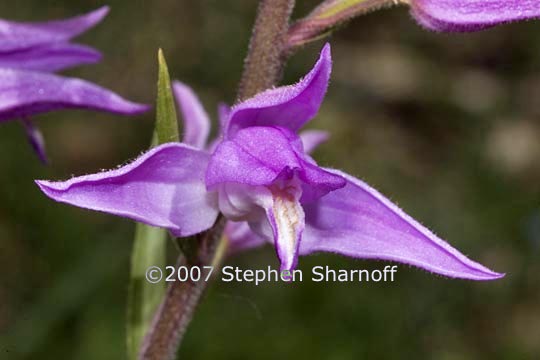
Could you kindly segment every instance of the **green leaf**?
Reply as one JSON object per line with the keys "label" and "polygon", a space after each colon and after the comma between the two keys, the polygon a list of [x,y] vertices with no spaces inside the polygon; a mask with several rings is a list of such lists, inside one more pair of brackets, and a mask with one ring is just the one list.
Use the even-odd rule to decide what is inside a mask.
{"label": "green leaf", "polygon": [[[128,311],[127,334],[128,360],[136,360],[144,337],[150,326],[153,316],[165,293],[165,281],[153,285],[146,280],[146,270],[152,266],[156,266],[163,270],[166,265],[166,252],[168,235],[166,230],[138,223],[136,227],[132,253],[130,283],[128,297]],[[158,80],[156,123],[151,147],[168,142],[180,141],[174,99],[172,92],[168,68],[161,48],[158,53],[158,61],[159,65]]]}
{"label": "green leaf", "polygon": [[156,108],[156,130],[158,142],[160,144],[179,141],[178,123],[176,114],[174,98],[172,92],[170,78],[167,65],[161,48],[158,53],[159,72],[158,73],[158,92]]}

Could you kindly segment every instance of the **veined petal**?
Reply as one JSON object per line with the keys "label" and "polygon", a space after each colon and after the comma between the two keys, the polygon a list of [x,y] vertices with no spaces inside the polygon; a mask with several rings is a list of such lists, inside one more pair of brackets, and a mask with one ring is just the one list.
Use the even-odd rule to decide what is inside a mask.
{"label": "veined petal", "polygon": [[244,221],[236,222],[232,221],[228,221],[225,228],[225,235],[229,242],[229,253],[234,254],[257,247],[261,246],[267,243],[265,239],[252,231],[248,223]]}
{"label": "veined petal", "polygon": [[540,18],[540,3],[536,0],[411,0],[411,6],[413,15],[419,23],[429,29],[436,31],[463,32],[475,31],[505,23],[536,18]]}
{"label": "veined petal", "polygon": [[331,192],[314,203],[303,205],[306,216],[306,225],[300,249],[301,255],[319,251],[332,252],[358,258],[391,260],[419,267],[431,272],[450,277],[477,280],[492,280],[505,276],[492,271],[466,257],[409,216],[378,192],[359,180],[337,170],[329,170],[347,179],[347,184],[344,188]]}
{"label": "veined petal", "polygon": [[99,23],[108,13],[110,7],[104,6],[86,14],[63,20],[42,22],[37,23],[17,22],[4,20],[0,20],[0,53],[4,53],[27,49],[31,47],[60,42],[65,42],[74,37],[82,33]]}
{"label": "veined petal", "polygon": [[281,198],[276,198],[273,207],[268,210],[267,216],[273,231],[277,255],[280,261],[280,270],[292,270],[296,267],[298,260],[298,253],[305,224],[304,213],[299,201],[291,201]]}
{"label": "veined petal", "polygon": [[208,153],[179,143],[169,143],[155,148],[144,154],[132,163],[115,170],[79,177],[63,182],[36,181],[46,195],[55,200],[83,208],[105,212],[133,219],[150,225],[168,229],[174,235],[180,237],[189,236],[203,231],[211,227],[217,218],[217,195],[206,191],[204,183],[204,173],[209,157]]}
{"label": "veined petal", "polygon": [[295,178],[287,181],[281,181],[273,185],[270,189],[269,196],[259,200],[264,210],[267,218],[249,222],[250,228],[263,239],[274,243],[277,255],[280,261],[280,266],[281,270],[292,270],[296,267],[298,260],[299,250],[305,225],[305,218],[304,211],[300,202],[300,198],[302,193],[300,181]]}
{"label": "veined petal", "polygon": [[330,45],[326,44],[322,50],[319,59],[312,70],[298,83],[294,85],[280,87],[262,92],[232,108],[225,137],[232,138],[238,130],[252,126],[278,126],[287,128],[295,132],[301,128],[304,124],[315,116],[318,111],[327,89],[331,68],[331,58]]}
{"label": "veined petal", "polygon": [[272,208],[267,209],[268,219],[273,232],[276,249],[281,265],[281,270],[292,270],[296,267],[298,259],[298,253],[303,231],[305,226],[305,217],[304,212],[299,200],[301,195],[300,184],[289,183],[283,188],[274,187],[272,190],[273,200]]}
{"label": "veined petal", "polygon": [[32,115],[49,111],[68,108],[88,109],[126,115],[138,114],[148,110],[148,106],[131,102],[108,90],[83,80],[63,77],[57,75],[23,70],[0,68],[0,121],[16,118],[22,118]]}
{"label": "veined petal", "polygon": [[204,148],[206,144],[210,130],[210,120],[199,99],[190,87],[178,81],[173,81],[173,91],[184,120],[184,133],[183,142],[198,148]]}
{"label": "veined petal", "polygon": [[342,178],[320,168],[304,157],[301,141],[298,136],[286,129],[274,127],[250,127],[240,130],[233,139],[224,141],[219,144],[212,156],[208,166],[206,177],[206,183],[209,189],[215,189],[218,185],[226,183],[236,183],[255,186],[268,186],[274,183],[279,178],[291,178],[296,175],[303,183],[304,195],[308,197],[301,200],[311,201],[331,191],[344,186],[345,182]]}
{"label": "veined petal", "polygon": [[328,140],[330,136],[328,132],[320,130],[306,130],[299,134],[301,140],[303,144],[304,150],[305,153],[309,154],[314,151],[317,147]]}
{"label": "veined petal", "polygon": [[4,54],[0,54],[0,67],[50,72],[60,71],[78,65],[95,63],[101,60],[101,53],[93,48],[77,44],[63,43],[57,43],[38,47],[33,47],[25,50]]}

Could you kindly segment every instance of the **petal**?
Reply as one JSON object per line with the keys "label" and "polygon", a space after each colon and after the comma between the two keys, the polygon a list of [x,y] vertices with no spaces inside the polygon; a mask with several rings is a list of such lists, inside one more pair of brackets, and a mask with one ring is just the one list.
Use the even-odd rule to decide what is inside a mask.
{"label": "petal", "polygon": [[25,129],[26,135],[27,135],[28,141],[34,151],[37,155],[40,160],[43,164],[47,164],[48,160],[45,148],[45,142],[42,134],[40,130],[28,119],[22,119],[21,122]]}
{"label": "petal", "polygon": [[231,182],[255,186],[268,186],[272,184],[279,178],[286,177],[290,178],[296,174],[305,185],[304,190],[309,199],[301,199],[310,201],[331,191],[344,186],[345,182],[342,178],[324,170],[313,164],[311,159],[305,158],[302,152],[302,145],[299,138],[287,129],[272,127],[249,127],[238,132],[232,140],[226,140],[219,144],[210,160],[206,176],[206,183],[209,189],[215,189],[218,185]]}
{"label": "petal", "polygon": [[331,60],[330,45],[326,44],[322,50],[318,61],[310,72],[298,83],[294,85],[281,87],[265,91],[233,107],[231,111],[226,137],[230,138],[240,129],[251,126],[279,126],[288,128],[295,132],[316,115],[327,89],[331,68]]}
{"label": "petal", "polygon": [[461,32],[475,31],[505,23],[535,18],[540,18],[540,3],[536,0],[411,0],[413,15],[419,23],[429,29],[436,31]]}
{"label": "petal", "polygon": [[179,81],[173,81],[173,91],[179,107],[182,113],[184,121],[184,135],[183,142],[198,148],[204,148],[206,144],[210,130],[210,120],[199,99],[192,89]]}
{"label": "petal", "polygon": [[328,132],[319,130],[307,130],[300,133],[299,135],[302,141],[304,148],[304,152],[308,154],[312,152],[320,145],[328,140],[330,136]]}
{"label": "petal", "polygon": [[382,195],[361,181],[341,172],[332,170],[335,173],[347,179],[347,186],[330,193],[316,202],[304,206],[306,217],[306,225],[300,251],[303,255],[318,251],[332,252],[358,258],[391,260],[419,267],[431,272],[450,277],[477,280],[493,280],[503,276],[469,259],[406,214]]}
{"label": "petal", "polygon": [[130,218],[143,223],[168,229],[175,236],[181,237],[195,234],[210,228],[216,220],[218,212],[216,194],[207,192],[204,185],[204,172],[209,157],[207,153],[179,143],[169,143],[153,149],[140,157],[132,163],[115,170],[79,177],[63,182],[36,181],[45,194],[54,200],[85,208]]}
{"label": "petal", "polygon": [[234,254],[257,247],[261,246],[267,243],[265,239],[252,231],[248,223],[242,221],[240,222],[228,221],[225,228],[225,234],[229,242],[229,253]]}
{"label": "petal", "polygon": [[24,117],[49,111],[67,108],[75,108],[95,110],[126,115],[142,113],[149,108],[145,105],[137,104],[126,100],[114,93],[98,86],[82,80],[63,77],[51,74],[21,70],[0,68],[0,121]]}
{"label": "petal", "polygon": [[15,22],[14,21],[0,20],[0,53],[4,53],[26,49],[36,46],[58,42],[64,42],[84,32],[99,23],[108,13],[110,7],[105,6],[83,15],[64,20],[52,21],[37,23]]}
{"label": "petal", "polygon": [[0,54],[0,67],[40,71],[53,72],[62,70],[78,65],[95,63],[101,60],[101,53],[94,49],[86,46],[67,43],[58,43],[39,47],[33,47],[25,50],[4,54]]}
{"label": "petal", "polygon": [[240,131],[234,139],[224,141],[218,145],[210,161],[207,172],[207,186],[212,187],[222,183],[235,182],[250,185],[269,185],[278,177],[285,168],[300,168],[299,160],[288,138],[283,135],[280,129],[271,127],[251,127]]}

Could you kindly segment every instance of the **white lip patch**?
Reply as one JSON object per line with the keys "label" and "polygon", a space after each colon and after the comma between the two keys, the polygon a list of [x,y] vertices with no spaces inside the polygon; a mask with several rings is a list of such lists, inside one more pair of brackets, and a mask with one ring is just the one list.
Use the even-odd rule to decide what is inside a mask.
{"label": "white lip patch", "polygon": [[281,265],[282,270],[289,270],[295,266],[297,255],[299,242],[304,226],[304,212],[299,200],[301,193],[301,189],[297,181],[292,180],[283,187],[276,185],[272,186],[271,189],[273,200],[272,208],[267,210],[273,230]]}

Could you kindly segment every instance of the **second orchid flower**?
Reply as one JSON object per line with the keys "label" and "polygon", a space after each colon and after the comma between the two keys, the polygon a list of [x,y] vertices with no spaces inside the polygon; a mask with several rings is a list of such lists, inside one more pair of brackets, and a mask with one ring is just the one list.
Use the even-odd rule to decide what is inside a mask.
{"label": "second orchid flower", "polygon": [[94,63],[100,60],[101,56],[99,52],[89,47],[71,43],[70,40],[99,23],[108,13],[108,7],[103,7],[90,13],[69,19],[39,23],[25,23],[0,20],[0,123],[10,120],[22,120],[31,143],[42,160],[46,161],[43,138],[37,128],[33,126],[30,117],[45,112],[70,108],[87,109],[125,115],[135,115],[146,111],[148,106],[131,102],[108,90],[86,81],[56,75],[52,73],[78,65]]}

